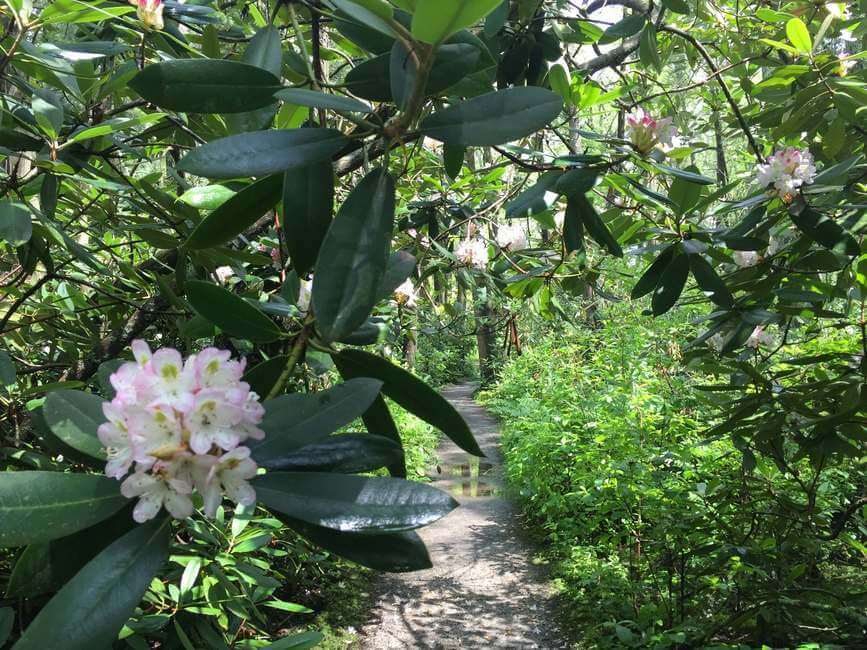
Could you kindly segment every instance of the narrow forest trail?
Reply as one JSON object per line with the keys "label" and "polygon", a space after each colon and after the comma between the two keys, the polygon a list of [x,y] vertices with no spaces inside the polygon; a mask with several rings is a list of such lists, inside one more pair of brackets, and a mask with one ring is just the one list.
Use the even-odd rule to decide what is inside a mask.
{"label": "narrow forest trail", "polygon": [[471,456],[447,440],[437,450],[438,467],[431,471],[432,485],[450,493],[462,504],[446,518],[420,531],[433,560],[433,569],[406,574],[386,574],[375,585],[376,598],[370,621],[362,630],[360,648],[374,650],[393,648],[533,648],[552,649],[569,647],[559,637],[549,585],[541,569],[531,563],[531,550],[522,536],[514,506],[500,494],[503,480],[498,423],[471,398],[477,385],[468,383],[445,388],[442,393],[461,413],[471,427],[486,457],[481,460]]}

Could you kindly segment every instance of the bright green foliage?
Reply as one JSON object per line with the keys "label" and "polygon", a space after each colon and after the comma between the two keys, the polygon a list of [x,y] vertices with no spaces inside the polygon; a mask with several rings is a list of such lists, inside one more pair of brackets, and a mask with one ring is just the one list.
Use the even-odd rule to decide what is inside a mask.
{"label": "bright green foliage", "polygon": [[[483,398],[502,419],[508,479],[554,562],[554,572],[566,602],[564,609],[581,647],[737,647],[736,640],[785,646],[806,638],[844,644],[859,638],[863,620],[864,546],[852,534],[838,534],[835,524],[847,506],[847,497],[864,478],[863,467],[852,461],[825,472],[796,461],[797,477],[764,460],[745,470],[738,451],[728,438],[707,439],[712,412],[694,387],[699,378],[680,369],[678,340],[689,326],[682,317],[650,321],[626,307],[609,312],[601,330],[570,330],[569,340],[546,338],[504,368],[500,384]],[[828,338],[812,347],[828,351],[839,348],[843,340]]]}

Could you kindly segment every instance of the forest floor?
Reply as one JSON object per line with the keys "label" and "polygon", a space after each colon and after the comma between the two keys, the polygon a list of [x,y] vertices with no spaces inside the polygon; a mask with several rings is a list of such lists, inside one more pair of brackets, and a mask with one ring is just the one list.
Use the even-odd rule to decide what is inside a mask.
{"label": "forest floor", "polygon": [[445,388],[441,392],[459,411],[471,427],[486,457],[481,459],[470,456],[447,440],[437,450],[437,466],[431,469],[432,485],[450,493],[460,502],[460,507],[438,522],[419,531],[432,557],[433,569],[405,574],[386,574],[374,584],[374,604],[370,619],[361,631],[360,648],[375,650],[392,648],[539,648],[547,650],[568,647],[557,630],[554,599],[543,568],[532,563],[532,546],[521,530],[517,510],[503,495],[502,461],[499,449],[498,422],[472,400],[476,384],[467,383]]}

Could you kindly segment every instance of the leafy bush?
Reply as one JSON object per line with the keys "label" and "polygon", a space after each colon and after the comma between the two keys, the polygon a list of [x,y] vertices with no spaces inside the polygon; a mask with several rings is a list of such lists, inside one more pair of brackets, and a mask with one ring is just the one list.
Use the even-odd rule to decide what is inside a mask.
{"label": "leafy bush", "polygon": [[[566,602],[562,612],[587,647],[688,647],[770,643],[781,646],[807,641],[851,643],[860,638],[865,627],[863,582],[867,574],[857,525],[848,521],[843,534],[827,540],[830,517],[813,519],[809,511],[841,514],[841,495],[853,494],[865,477],[864,464],[844,462],[824,471],[803,460],[790,473],[763,459],[746,472],[739,452],[728,439],[705,440],[712,413],[694,389],[696,378],[681,371],[679,343],[690,328],[683,318],[647,319],[624,306],[611,310],[600,329],[575,329],[565,338],[551,338],[532,347],[504,368],[500,384],[482,397],[502,419],[507,476],[531,523],[538,527],[555,565],[555,574]],[[814,481],[818,489],[805,495],[801,483]],[[826,350],[840,344],[828,339]]]}

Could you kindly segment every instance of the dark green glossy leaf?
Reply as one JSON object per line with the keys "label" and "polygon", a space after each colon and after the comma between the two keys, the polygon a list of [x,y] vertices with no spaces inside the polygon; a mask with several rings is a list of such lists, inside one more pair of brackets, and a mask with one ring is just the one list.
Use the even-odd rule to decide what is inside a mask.
{"label": "dark green glossy leaf", "polygon": [[178,170],[205,177],[222,179],[269,175],[294,167],[311,164],[329,159],[346,145],[348,141],[339,131],[323,128],[304,128],[300,129],[259,131],[226,137],[200,146],[185,156],[178,165]]}
{"label": "dark green glossy leaf", "polygon": [[350,475],[308,472],[270,472],[251,481],[260,503],[269,508],[309,524],[341,531],[370,533],[403,531],[425,526],[443,517],[457,506],[457,502],[448,494],[426,485],[396,478],[374,478]]}
{"label": "dark green glossy leaf", "polygon": [[43,408],[44,420],[55,436],[74,449],[99,460],[106,460],[106,455],[101,442],[97,437],[97,428],[107,420],[102,411],[103,398],[93,394],[74,390],[61,390],[48,393]]}
{"label": "dark green glossy leaf", "polygon": [[447,144],[443,146],[443,164],[446,172],[450,178],[455,179],[458,177],[463,167],[466,151],[466,147],[458,145],[449,145]]}
{"label": "dark green glossy leaf", "polygon": [[734,306],[734,301],[731,293],[726,285],[706,259],[701,254],[693,254],[688,256],[692,273],[700,289],[716,304],[726,308],[730,308]]}
{"label": "dark green glossy leaf", "polygon": [[317,647],[325,638],[322,633],[314,631],[307,631],[288,635],[281,638],[268,645],[262,647],[268,650],[306,650]]}
{"label": "dark green glossy leaf", "polygon": [[111,647],[122,627],[140,601],[150,582],[168,558],[170,527],[167,519],[158,519],[135,528],[115,541],[92,560],[61,589],[37,615],[15,646],[16,650],[44,650],[48,648],[62,648],[70,650],[88,650]]}
{"label": "dark green glossy leaf", "polygon": [[690,14],[690,9],[689,5],[686,0],[662,0],[662,4],[668,9],[676,13],[685,14]]}
{"label": "dark green glossy leaf", "polygon": [[203,219],[190,235],[186,243],[187,247],[194,250],[214,247],[234,239],[278,203],[283,191],[283,177],[279,173],[257,180],[233,195]]}
{"label": "dark green glossy leaf", "polygon": [[562,111],[563,101],[560,95],[539,87],[516,87],[482,95],[450,106],[435,112],[423,120],[420,131],[425,135],[452,145],[473,146],[498,145],[525,137],[544,127]]}
{"label": "dark green glossy leaf", "polygon": [[282,333],[276,324],[261,311],[242,298],[212,283],[195,280],[186,282],[186,295],[196,312],[231,336],[260,343],[266,343],[279,339]]}
{"label": "dark green glossy leaf", "polygon": [[237,61],[214,59],[178,59],[149,65],[130,80],[129,86],[145,99],[161,108],[190,113],[237,113],[262,108],[274,102],[274,94],[282,87],[278,78],[270,72],[260,67]]}
{"label": "dark green glossy leaf", "polygon": [[659,48],[657,39],[656,30],[652,23],[647,23],[642,32],[639,44],[639,52],[642,63],[646,66],[652,67],[658,71],[662,69],[662,63],[659,54]]}
{"label": "dark green glossy leaf", "polygon": [[356,378],[323,391],[311,393],[299,393],[284,395],[264,403],[266,413],[260,427],[267,435],[262,441],[247,441],[253,457],[258,463],[266,463],[271,459],[284,457],[291,451],[319,441],[362,415],[378,396],[382,385],[380,380],[368,378]]}
{"label": "dark green glossy leaf", "polygon": [[287,170],[284,175],[283,196],[282,225],[286,233],[286,243],[293,266],[299,277],[307,274],[313,267],[332,220],[334,197],[334,172],[330,162],[322,162],[316,164]]}
{"label": "dark green glossy leaf", "polygon": [[662,315],[671,309],[677,301],[682,292],[689,273],[689,257],[685,254],[676,254],[663,272],[659,282],[654,291],[652,298],[652,311],[654,316]]}
{"label": "dark green glossy leaf", "polygon": [[346,89],[356,95],[372,101],[387,102],[392,101],[390,78],[390,54],[386,53],[364,61],[350,70],[345,79]]}
{"label": "dark green glossy leaf", "polygon": [[3,240],[14,246],[18,246],[27,243],[30,239],[32,235],[32,224],[29,210],[22,204],[9,201],[0,201],[0,240]]}
{"label": "dark green glossy leaf", "polygon": [[403,461],[403,451],[401,445],[383,436],[364,434],[343,434],[332,436],[291,451],[281,456],[268,458],[259,464],[270,470],[352,473],[368,472]]}
{"label": "dark green glossy leaf", "polygon": [[[382,395],[378,395],[361,417],[367,430],[386,437],[398,444],[402,444],[400,433],[385,400]],[[392,476],[401,477],[406,477],[407,473],[404,458],[388,467],[388,471]],[[343,377],[347,376],[337,367]]]}
{"label": "dark green glossy leaf", "polygon": [[570,195],[575,194],[579,194],[583,195],[590,191],[594,186],[597,178],[597,172],[586,168],[579,168],[568,171],[558,178],[556,184],[556,190],[562,194]]}
{"label": "dark green glossy leaf", "polygon": [[654,290],[659,283],[663,273],[671,261],[676,250],[676,246],[668,246],[648,268],[636,284],[631,293],[631,298],[634,300],[640,298]]}
{"label": "dark green glossy leaf", "polygon": [[638,33],[644,26],[646,22],[646,17],[642,14],[633,14],[608,27],[603,34],[603,38],[608,39],[618,39],[630,37]]}
{"label": "dark green glossy leaf", "polygon": [[379,288],[384,276],[389,254],[395,207],[395,190],[393,178],[383,169],[377,169],[367,174],[353,190],[339,210],[326,235],[318,256],[312,294],[317,330],[325,341],[334,341],[349,335],[364,323],[378,299]]}
{"label": "dark green glossy leaf", "polygon": [[296,88],[289,88],[277,92],[275,97],[288,103],[301,106],[330,109],[338,111],[368,113],[373,110],[370,106],[353,98],[306,89]]}
{"label": "dark green glossy leaf", "polygon": [[[682,214],[687,212],[697,205],[702,196],[703,186],[690,180],[687,180],[681,176],[677,176],[671,186],[669,193],[669,198],[677,207],[678,213]],[[698,167],[690,166],[684,171],[689,174],[701,177]]]}
{"label": "dark green glossy leaf", "polygon": [[412,531],[384,534],[362,534],[338,531],[311,525],[290,517],[287,522],[289,526],[308,539],[324,548],[361,565],[378,571],[399,572],[406,572],[426,569],[432,566],[426,547],[417,533]]}
{"label": "dark green glossy leaf", "polygon": [[603,221],[585,195],[579,194],[573,194],[568,197],[568,203],[573,204],[583,223],[587,233],[599,244],[604,247],[612,254],[618,257],[622,257],[623,253],[622,249],[617,241],[612,235]]}
{"label": "dark green glossy leaf", "polygon": [[575,202],[569,201],[567,205],[564,216],[563,233],[564,244],[567,252],[584,250],[584,225],[576,206]]}
{"label": "dark green glossy leaf", "polygon": [[17,376],[17,370],[13,359],[6,351],[0,350],[0,386],[8,386],[15,383]]}
{"label": "dark green glossy leaf", "polygon": [[472,26],[498,7],[500,0],[417,0],[413,16],[411,29],[413,37],[427,43],[439,43],[461,29]]}
{"label": "dark green glossy leaf", "polygon": [[339,340],[339,342],[351,345],[371,345],[378,342],[387,328],[386,324],[373,319],[369,319],[363,325],[351,334]]}
{"label": "dark green glossy leaf", "polygon": [[249,369],[242,378],[242,381],[246,382],[250,385],[250,389],[261,396],[268,395],[280,377],[288,362],[288,355],[281,355],[270,359],[259,364]]}
{"label": "dark green glossy leaf", "polygon": [[[403,407],[443,432],[460,447],[469,453],[479,456],[483,455],[468,425],[451,404],[423,381],[407,371],[381,357],[359,350],[345,349],[332,356],[339,370],[344,377],[375,377],[383,382],[382,392]],[[377,431],[373,433],[385,433]]]}
{"label": "dark green glossy leaf", "polygon": [[128,501],[120,494],[118,481],[103,476],[42,471],[0,472],[0,519],[4,523],[0,528],[0,547],[17,546],[46,541],[68,535],[106,519],[122,507]]}
{"label": "dark green glossy leaf", "polygon": [[799,206],[794,206],[790,211],[790,218],[800,230],[825,248],[852,256],[859,255],[861,251],[858,243],[850,233],[846,231],[843,227],[831,218],[818,212],[809,206],[804,206],[799,212]]}
{"label": "dark green glossy leaf", "polygon": [[506,218],[522,218],[543,212],[551,206],[552,201],[548,195],[554,191],[563,175],[560,171],[547,171],[540,175],[536,183],[522,192],[506,206]]}
{"label": "dark green glossy leaf", "polygon": [[480,49],[474,44],[463,42],[444,44],[438,48],[435,57],[425,88],[426,95],[438,95],[463,79],[475,69],[479,62],[481,55]]}

